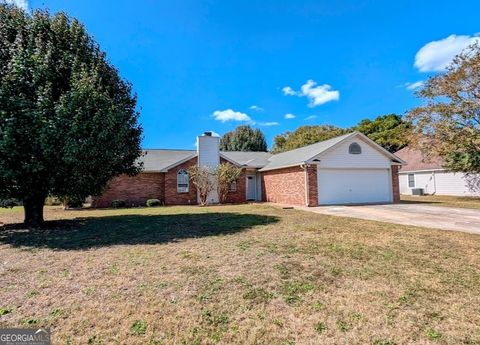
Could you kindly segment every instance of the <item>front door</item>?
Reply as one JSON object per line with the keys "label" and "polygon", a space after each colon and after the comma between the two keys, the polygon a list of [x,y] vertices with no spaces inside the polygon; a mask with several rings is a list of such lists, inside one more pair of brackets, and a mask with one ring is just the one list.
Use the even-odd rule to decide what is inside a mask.
{"label": "front door", "polygon": [[247,189],[246,194],[247,192],[246,199],[249,200],[256,200],[256,175],[247,175],[247,181],[246,185]]}

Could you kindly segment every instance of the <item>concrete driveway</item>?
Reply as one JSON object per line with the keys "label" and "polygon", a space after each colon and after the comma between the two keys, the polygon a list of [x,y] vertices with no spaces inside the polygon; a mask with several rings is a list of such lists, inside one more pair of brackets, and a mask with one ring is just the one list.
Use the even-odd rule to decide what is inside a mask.
{"label": "concrete driveway", "polygon": [[349,217],[386,222],[447,230],[461,231],[480,234],[480,210],[434,206],[418,204],[390,204],[386,205],[339,206],[300,207],[301,209],[322,214],[337,216]]}

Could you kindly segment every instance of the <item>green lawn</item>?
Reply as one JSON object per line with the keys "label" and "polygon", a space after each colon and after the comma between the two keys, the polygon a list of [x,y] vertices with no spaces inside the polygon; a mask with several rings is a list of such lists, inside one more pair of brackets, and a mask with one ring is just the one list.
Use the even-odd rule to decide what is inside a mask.
{"label": "green lawn", "polygon": [[[427,229],[329,216],[256,204],[250,205],[203,207],[170,207],[145,209],[64,211],[60,208],[47,208],[46,217],[53,221],[46,230],[25,230],[21,226],[9,224],[0,231],[0,327],[42,326],[53,329],[53,344],[376,344],[480,344],[480,235]],[[15,209],[0,213],[0,221],[7,223],[19,222],[23,214]]]}
{"label": "green lawn", "polygon": [[480,197],[466,197],[450,196],[428,195],[421,196],[401,195],[401,201],[405,203],[420,203],[431,204],[437,206],[456,207],[461,208],[480,209]]}

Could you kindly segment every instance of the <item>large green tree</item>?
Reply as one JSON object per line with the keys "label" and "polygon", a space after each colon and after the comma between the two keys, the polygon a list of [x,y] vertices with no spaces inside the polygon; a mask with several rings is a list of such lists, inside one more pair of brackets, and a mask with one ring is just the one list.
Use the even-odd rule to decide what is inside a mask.
{"label": "large green tree", "polygon": [[274,137],[274,142],[272,152],[278,153],[294,149],[332,138],[346,133],[347,130],[330,125],[315,125],[311,126],[304,126],[298,127],[295,131],[282,133]]}
{"label": "large green tree", "polygon": [[[478,43],[469,47],[456,57],[444,73],[431,77],[417,94],[424,100],[424,104],[411,110],[408,117],[415,125],[415,134],[412,144],[417,145],[428,154],[437,155],[443,158],[447,169],[457,172],[464,172],[473,176],[480,174],[480,46]],[[476,187],[480,187],[477,178]]]}
{"label": "large green tree", "polygon": [[221,138],[220,143],[220,149],[226,151],[267,151],[267,146],[265,137],[263,133],[258,129],[253,129],[251,126],[245,125],[243,126],[238,126],[234,131],[228,132]]}
{"label": "large green tree", "polygon": [[136,98],[132,93],[131,85],[120,77],[118,72],[108,61],[105,54],[80,23],[63,13],[52,15],[45,11],[36,11],[30,15],[17,8],[2,3],[0,7],[0,199],[15,198],[23,201],[25,212],[25,222],[30,225],[37,225],[43,222],[43,203],[48,194],[66,198],[83,198],[100,193],[110,178],[119,174],[136,174],[141,167],[135,163],[140,154],[141,128],[137,121]]}
{"label": "large green tree", "polygon": [[389,114],[387,115],[379,116],[373,120],[367,119],[360,121],[358,125],[351,129],[361,132],[380,145],[389,151],[393,153],[406,146],[412,132],[412,124],[404,120],[401,115],[393,114]]}

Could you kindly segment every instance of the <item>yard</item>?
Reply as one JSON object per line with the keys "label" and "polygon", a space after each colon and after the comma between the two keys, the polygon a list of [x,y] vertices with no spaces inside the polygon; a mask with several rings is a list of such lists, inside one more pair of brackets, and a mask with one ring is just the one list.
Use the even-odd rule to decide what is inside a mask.
{"label": "yard", "polygon": [[480,209],[480,197],[466,197],[454,196],[432,195],[417,196],[407,195],[402,195],[400,200],[404,203],[422,203],[431,204],[437,206],[454,207],[463,208]]}
{"label": "yard", "polygon": [[[378,345],[416,343],[421,344],[480,344],[480,236],[471,234],[426,229],[288,210],[265,205],[239,205],[207,207],[171,207],[143,209],[66,211],[54,207],[46,208],[47,219],[68,219],[50,224],[51,230],[29,231],[8,223],[0,233],[0,327],[40,326],[52,328],[54,344],[373,344]],[[23,215],[20,209],[0,210],[0,221],[7,223],[20,222]]]}

